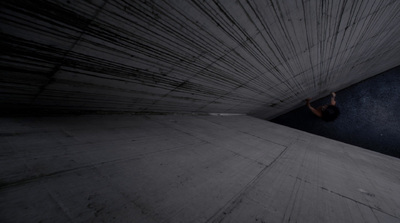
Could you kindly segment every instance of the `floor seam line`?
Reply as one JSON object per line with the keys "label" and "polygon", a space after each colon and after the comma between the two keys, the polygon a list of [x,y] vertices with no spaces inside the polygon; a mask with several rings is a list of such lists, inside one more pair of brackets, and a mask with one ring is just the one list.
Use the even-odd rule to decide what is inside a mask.
{"label": "floor seam line", "polygon": [[247,193],[259,180],[263,174],[272,168],[269,167],[272,167],[278,159],[280,159],[290,146],[287,146],[271,163],[263,168],[250,182],[231,199],[221,208],[210,217],[206,222],[220,222],[224,219],[226,215],[233,211],[241,201],[242,199]]}

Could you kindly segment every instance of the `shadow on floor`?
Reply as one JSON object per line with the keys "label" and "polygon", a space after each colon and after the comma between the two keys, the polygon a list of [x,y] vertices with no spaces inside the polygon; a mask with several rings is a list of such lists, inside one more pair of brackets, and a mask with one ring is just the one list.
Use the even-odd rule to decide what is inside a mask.
{"label": "shadow on floor", "polygon": [[[399,66],[347,88],[338,92],[336,98],[338,107],[340,108],[341,114],[338,119],[333,122],[325,122],[312,115],[306,106],[297,109],[269,121],[318,135],[333,139],[392,156],[400,158],[400,66]],[[314,107],[329,103],[330,97],[328,96],[311,103]]]}

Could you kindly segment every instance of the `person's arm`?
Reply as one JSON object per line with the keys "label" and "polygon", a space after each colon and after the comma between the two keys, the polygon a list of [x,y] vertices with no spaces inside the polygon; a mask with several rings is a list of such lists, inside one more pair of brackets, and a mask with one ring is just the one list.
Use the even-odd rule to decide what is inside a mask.
{"label": "person's arm", "polygon": [[322,117],[322,115],[321,111],[320,111],[316,109],[311,106],[310,101],[311,100],[309,97],[307,100],[306,98],[306,103],[308,107],[311,111],[313,113],[317,116],[320,117]]}
{"label": "person's arm", "polygon": [[333,92],[330,94],[332,95],[331,100],[331,105],[335,106],[336,104],[336,99],[335,101],[336,94],[337,93]]}

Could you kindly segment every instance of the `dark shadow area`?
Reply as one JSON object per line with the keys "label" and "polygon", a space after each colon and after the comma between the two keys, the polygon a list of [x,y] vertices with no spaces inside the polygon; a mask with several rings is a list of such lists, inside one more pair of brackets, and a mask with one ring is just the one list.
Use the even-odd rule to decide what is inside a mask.
{"label": "dark shadow area", "polygon": [[[368,79],[336,93],[337,106],[339,107],[341,114],[334,122],[326,122],[313,115],[304,102],[304,106],[269,121],[318,135],[361,147],[395,157],[400,158],[400,66],[399,66]],[[320,99],[310,103],[315,107],[329,103],[330,99],[330,95]]]}

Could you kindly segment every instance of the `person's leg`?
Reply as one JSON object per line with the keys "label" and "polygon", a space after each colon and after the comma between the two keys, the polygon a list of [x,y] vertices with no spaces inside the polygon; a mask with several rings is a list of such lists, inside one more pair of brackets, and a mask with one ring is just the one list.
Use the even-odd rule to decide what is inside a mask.
{"label": "person's leg", "polygon": [[334,106],[336,106],[336,99],[335,101],[336,94],[337,93],[333,92],[330,94],[332,95],[331,99],[331,103],[330,104]]}

